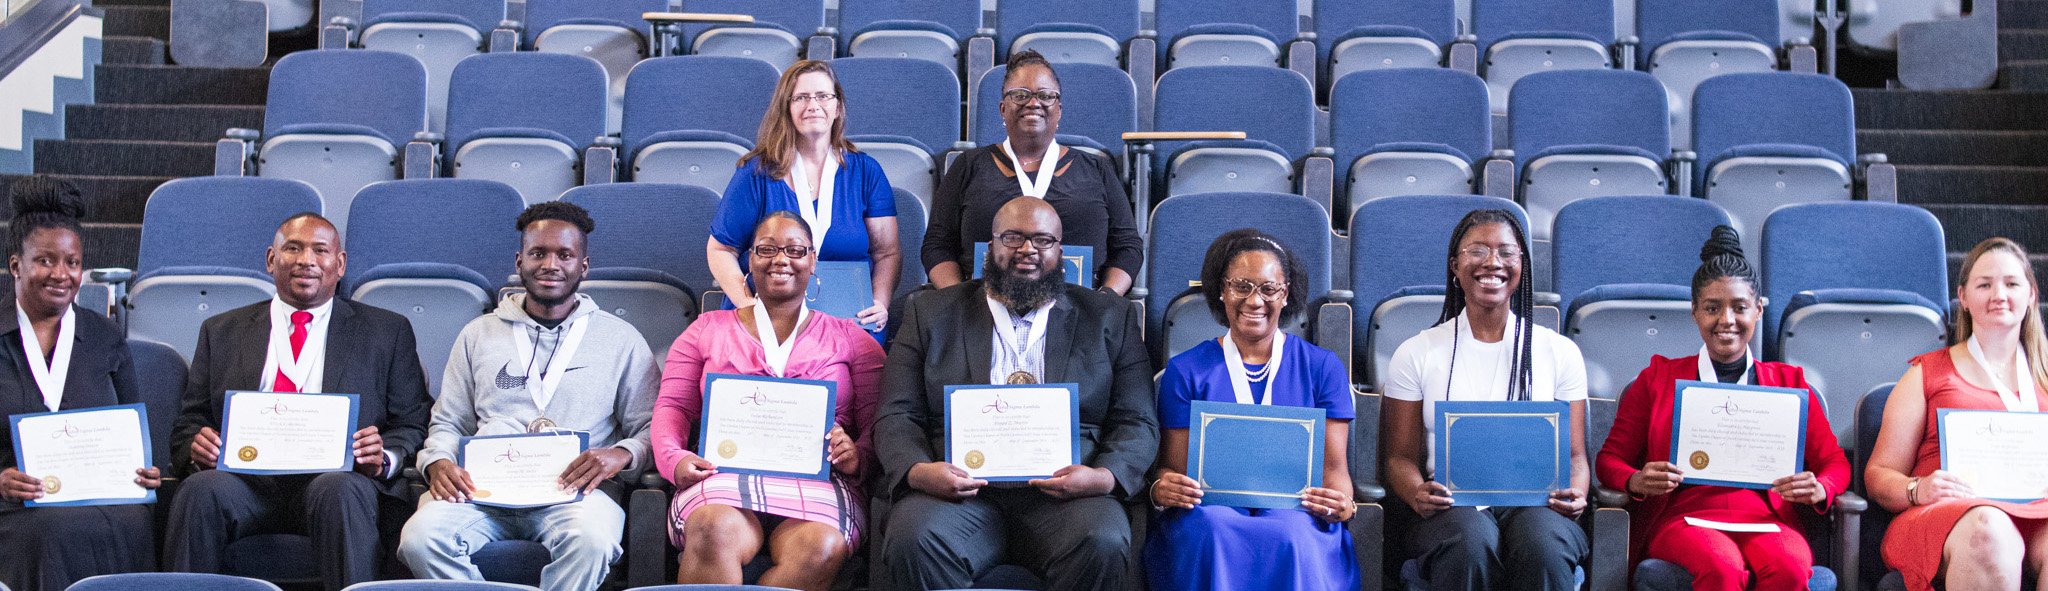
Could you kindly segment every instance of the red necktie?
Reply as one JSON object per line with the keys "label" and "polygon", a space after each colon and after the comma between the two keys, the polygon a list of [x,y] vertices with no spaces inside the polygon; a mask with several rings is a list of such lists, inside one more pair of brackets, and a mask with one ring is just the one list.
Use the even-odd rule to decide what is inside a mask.
{"label": "red necktie", "polygon": [[[291,313],[292,331],[289,336],[292,347],[293,360],[297,359],[307,338],[307,326],[313,317],[309,312],[301,310]],[[279,369],[274,380],[273,391],[277,392],[292,393],[299,392],[299,386],[289,379],[282,370],[284,360],[280,360]]]}

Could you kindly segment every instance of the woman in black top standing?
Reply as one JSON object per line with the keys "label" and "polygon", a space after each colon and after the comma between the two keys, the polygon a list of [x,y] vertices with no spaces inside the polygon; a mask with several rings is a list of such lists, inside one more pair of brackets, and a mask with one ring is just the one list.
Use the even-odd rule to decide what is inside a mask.
{"label": "woman in black top standing", "polygon": [[999,104],[1008,140],[965,152],[950,166],[936,191],[921,256],[933,285],[943,288],[968,280],[981,262],[972,260],[975,242],[989,242],[994,213],[1010,200],[1022,196],[1042,198],[1059,213],[1066,245],[1090,247],[1094,254],[1093,285],[1120,295],[1128,291],[1143,261],[1143,240],[1135,226],[1132,205],[1109,158],[1055,143],[1061,112],[1059,80],[1050,63],[1033,50],[1012,54],[1004,74],[1003,97]]}

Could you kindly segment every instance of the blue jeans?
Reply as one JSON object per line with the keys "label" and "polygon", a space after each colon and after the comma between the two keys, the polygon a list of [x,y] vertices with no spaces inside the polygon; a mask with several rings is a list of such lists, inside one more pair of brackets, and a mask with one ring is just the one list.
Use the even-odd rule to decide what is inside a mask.
{"label": "blue jeans", "polygon": [[416,512],[403,528],[399,543],[398,556],[419,578],[479,580],[484,579],[468,556],[491,542],[502,540],[533,540],[547,547],[554,560],[542,570],[541,587],[548,591],[589,591],[597,589],[605,578],[612,563],[622,555],[621,541],[625,519],[624,511],[605,493],[593,493],[574,503],[527,509],[511,509],[432,500],[432,494],[422,495]]}

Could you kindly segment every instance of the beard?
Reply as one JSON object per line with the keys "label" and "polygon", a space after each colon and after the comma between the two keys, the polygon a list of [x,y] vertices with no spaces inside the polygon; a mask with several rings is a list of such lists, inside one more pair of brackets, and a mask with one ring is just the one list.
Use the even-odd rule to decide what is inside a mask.
{"label": "beard", "polygon": [[1050,301],[1060,293],[1066,281],[1063,261],[1055,261],[1051,269],[1044,271],[1036,280],[1017,278],[997,264],[992,250],[984,261],[983,275],[988,292],[1004,303],[1014,312],[1036,308]]}

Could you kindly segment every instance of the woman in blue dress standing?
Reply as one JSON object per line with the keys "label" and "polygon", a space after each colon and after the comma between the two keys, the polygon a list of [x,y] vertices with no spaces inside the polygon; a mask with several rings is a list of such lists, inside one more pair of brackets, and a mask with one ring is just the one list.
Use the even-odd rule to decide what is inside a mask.
{"label": "woman in blue dress standing", "polygon": [[[1347,373],[1338,355],[1280,331],[1306,310],[1306,273],[1301,262],[1279,240],[1253,229],[1226,232],[1208,248],[1201,275],[1204,294],[1213,316],[1228,327],[1228,335],[1201,344],[1170,359],[1159,381],[1159,406],[1162,428],[1159,476],[1149,491],[1153,505],[1162,507],[1143,552],[1151,584],[1154,589],[1227,589],[1320,590],[1357,589],[1361,575],[1346,522],[1356,511],[1347,459],[1349,424],[1355,415]],[[1266,510],[1202,505],[1200,485],[1186,474],[1191,402],[1196,400],[1321,408],[1327,412],[1322,486],[1302,490],[1300,510]]]}

